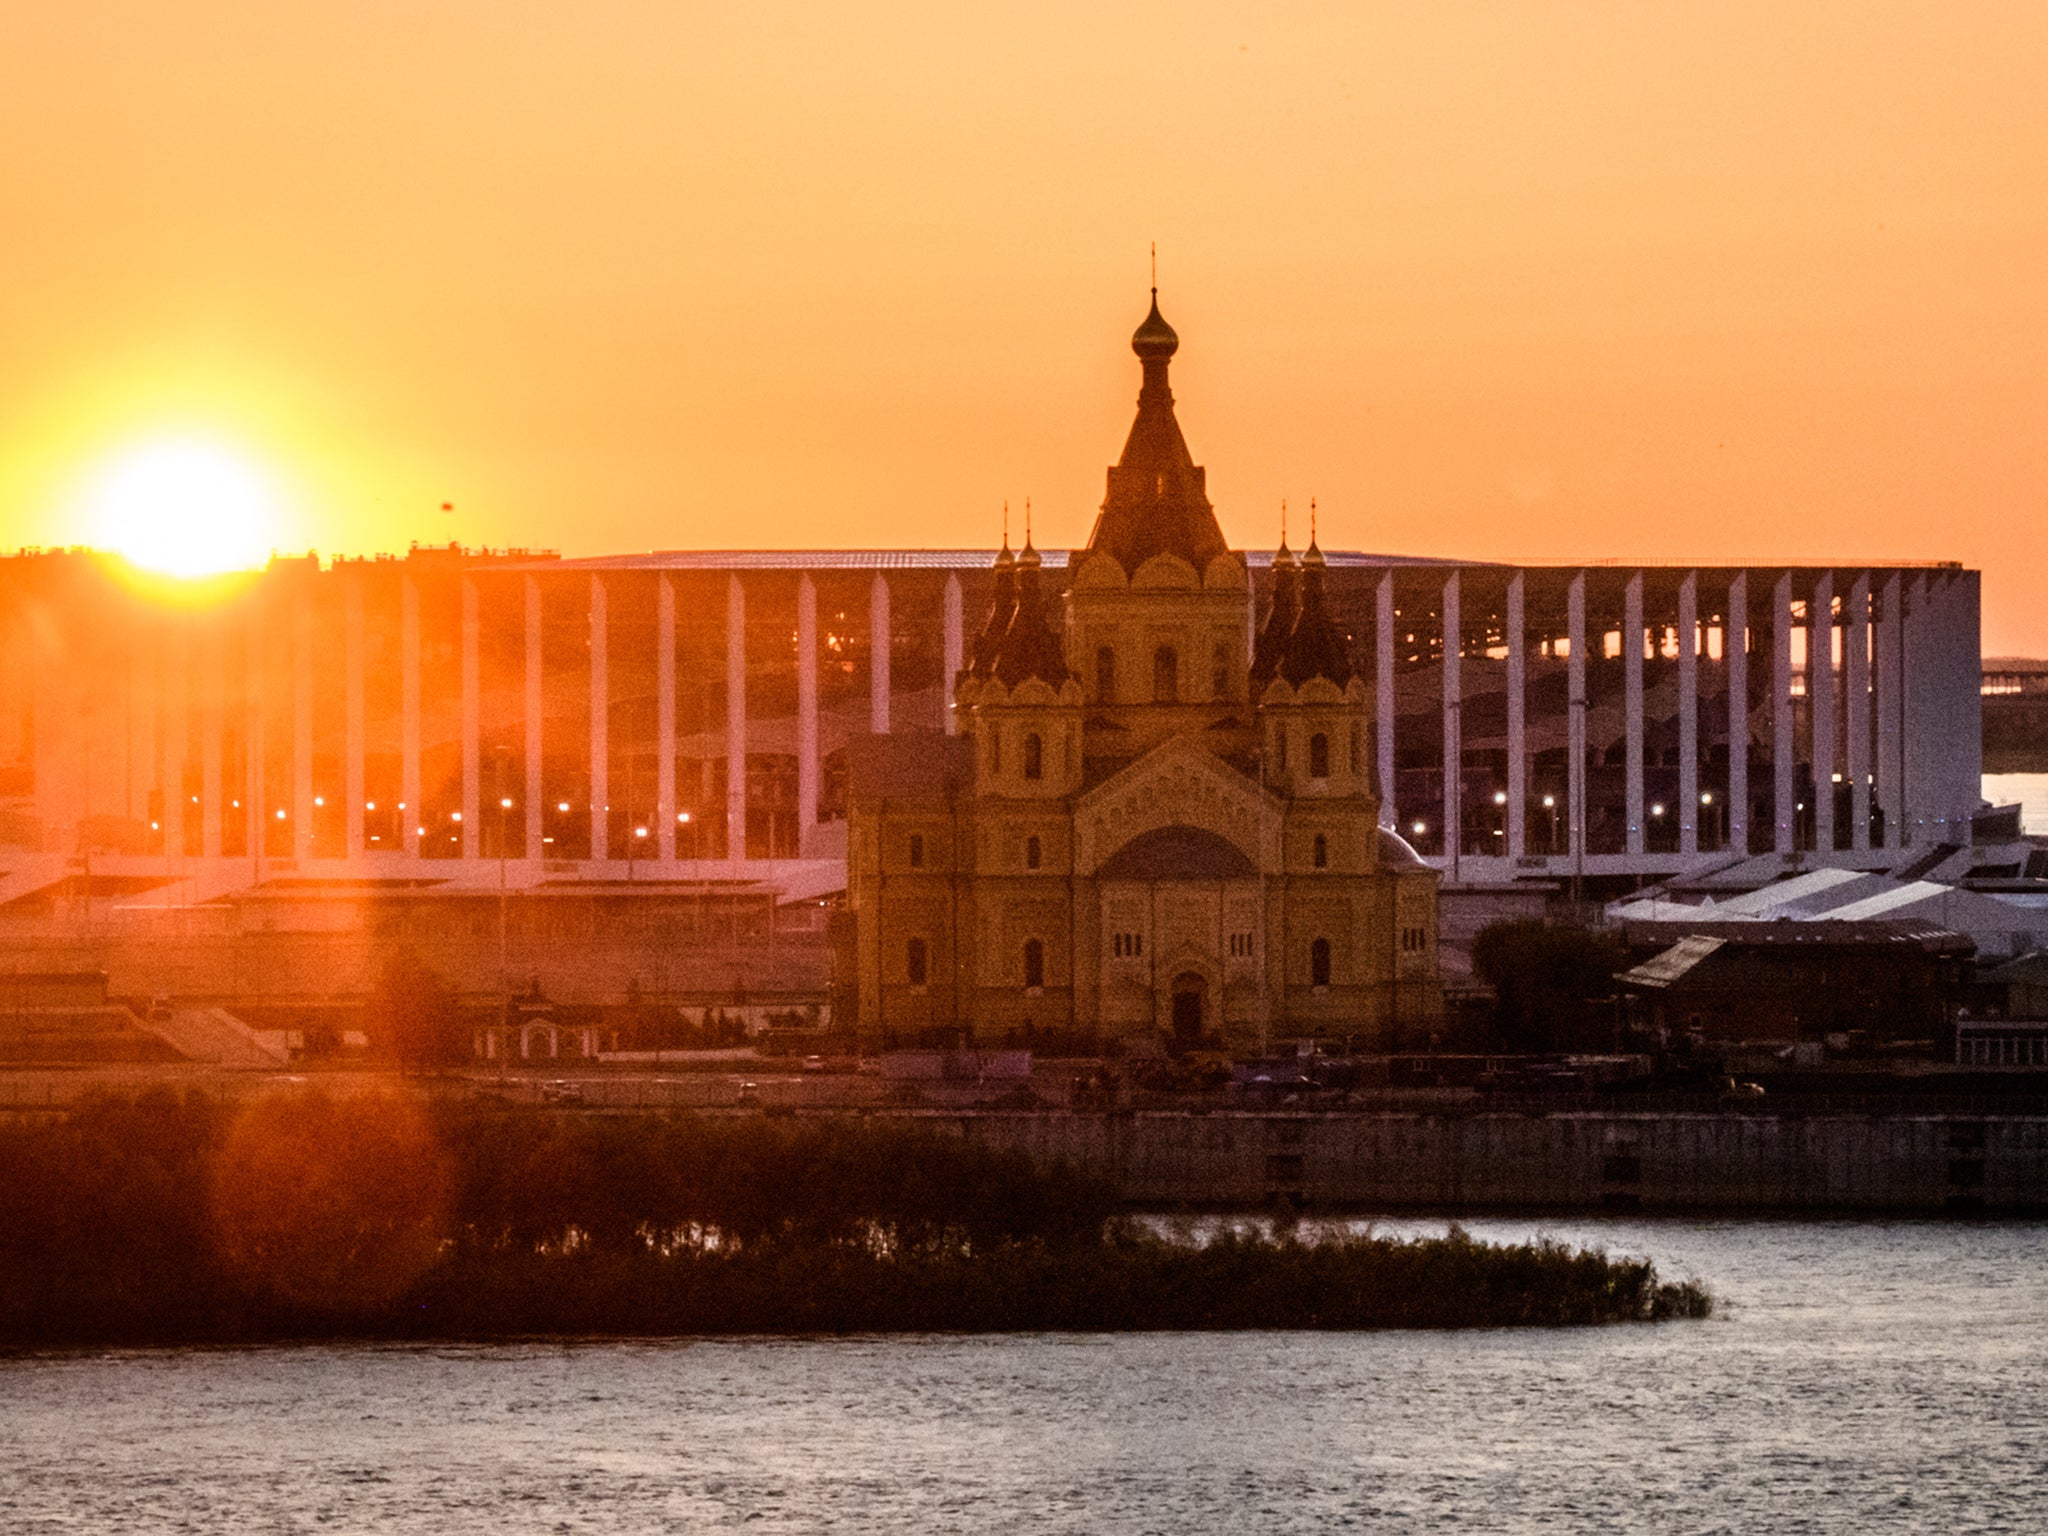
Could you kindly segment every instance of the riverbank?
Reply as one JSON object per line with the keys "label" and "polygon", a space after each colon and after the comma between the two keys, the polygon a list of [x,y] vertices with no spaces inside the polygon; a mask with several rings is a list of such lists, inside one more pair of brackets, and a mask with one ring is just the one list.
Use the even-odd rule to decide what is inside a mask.
{"label": "riverbank", "polygon": [[339,1100],[301,1092],[230,1108],[196,1095],[98,1103],[73,1115],[0,1129],[0,1343],[15,1347],[320,1339],[495,1339],[536,1336],[1559,1326],[1706,1317],[1713,1303],[1699,1285],[1665,1283],[1648,1261],[1546,1243],[1486,1244],[1460,1233],[1414,1238],[1299,1233],[1283,1225],[1182,1236],[1131,1221],[1107,1184],[1059,1165],[915,1123],[451,1113],[390,1093]]}

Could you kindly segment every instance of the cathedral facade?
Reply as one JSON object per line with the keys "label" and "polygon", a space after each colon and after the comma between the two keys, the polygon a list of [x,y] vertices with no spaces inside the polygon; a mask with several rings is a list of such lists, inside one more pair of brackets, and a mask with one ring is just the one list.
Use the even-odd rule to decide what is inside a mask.
{"label": "cathedral facade", "polygon": [[1144,371],[1136,417],[1087,547],[1073,555],[1064,603],[1048,596],[1032,543],[997,556],[994,599],[954,687],[955,735],[873,738],[851,763],[848,841],[849,933],[840,994],[870,1041],[959,1028],[982,1045],[1062,1033],[1105,1040],[1150,1037],[1254,1051],[1294,1038],[1346,1036],[1385,1046],[1416,1038],[1441,1016],[1435,873],[1380,819],[1366,686],[1325,604],[1323,557],[1313,541],[1299,561],[1282,546],[1262,614],[1242,555],[1228,548],[1174,413],[1167,372],[1179,340],[1158,312],[1157,298],[1132,342]]}

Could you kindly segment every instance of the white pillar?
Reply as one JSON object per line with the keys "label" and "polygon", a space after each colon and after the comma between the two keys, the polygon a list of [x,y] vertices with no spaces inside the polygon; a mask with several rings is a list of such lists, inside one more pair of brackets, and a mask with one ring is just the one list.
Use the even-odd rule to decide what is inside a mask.
{"label": "white pillar", "polygon": [[728,580],[727,641],[727,859],[736,863],[745,859],[747,835],[747,729],[745,599],[742,580],[736,572]]}
{"label": "white pillar", "polygon": [[479,599],[475,581],[466,574],[461,581],[461,804],[462,818],[461,850],[463,859],[474,860],[481,855],[480,630]]}
{"label": "white pillar", "polygon": [[676,857],[677,800],[675,779],[675,597],[672,581],[665,573],[657,576],[656,649],[656,706],[657,766],[656,808],[657,858],[669,862]]}
{"label": "white pillar", "polygon": [[1900,746],[1901,768],[1902,827],[1906,844],[1922,846],[1936,840],[1930,820],[1934,809],[1927,737],[1934,723],[1930,685],[1934,672],[1930,650],[1930,598],[1927,577],[1916,574],[1906,583],[1900,623],[1902,725]]}
{"label": "white pillar", "polygon": [[1694,855],[1699,851],[1700,797],[1698,766],[1698,678],[1699,630],[1697,600],[1697,572],[1688,572],[1681,581],[1678,596],[1678,664],[1679,787],[1678,791],[1679,843],[1681,855]]}
{"label": "white pillar", "polygon": [[266,855],[268,824],[272,816],[265,765],[267,745],[267,635],[265,629],[266,614],[260,588],[251,593],[245,623],[244,686],[245,757],[243,795],[244,802],[245,854],[258,862]]}
{"label": "white pillar", "polygon": [[[818,710],[818,682],[817,593],[811,576],[806,572],[799,580],[797,619],[797,807],[799,855],[817,823],[821,771]],[[949,655],[946,689],[947,707],[946,728],[950,733],[954,726],[951,707],[952,670],[957,670],[957,658]],[[958,583],[948,578],[948,625],[957,614]],[[947,629],[947,645],[958,642],[955,630]]]}
{"label": "white pillar", "polygon": [[944,673],[943,686],[944,729],[947,734],[955,734],[957,727],[954,705],[954,688],[957,677],[964,664],[964,628],[962,588],[956,573],[949,573],[944,587],[943,604],[944,641],[943,660]]}
{"label": "white pillar", "polygon": [[163,685],[163,807],[162,828],[166,858],[181,862],[185,853],[185,832],[190,805],[185,773],[189,730],[190,619],[182,613],[167,620]]}
{"label": "white pillar", "polygon": [[1851,847],[1858,852],[1867,851],[1870,845],[1870,754],[1869,573],[1860,572],[1851,586],[1845,616],[1845,771],[1851,786]]}
{"label": "white pillar", "polygon": [[609,734],[608,619],[606,593],[602,578],[594,574],[589,579],[588,614],[589,630],[589,727],[590,841],[589,858],[602,861],[611,855],[608,845],[609,773]]}
{"label": "white pillar", "polygon": [[1836,700],[1834,660],[1833,571],[1825,571],[1816,580],[1809,604],[1807,676],[1811,745],[1810,761],[1815,793],[1815,849],[1820,852],[1831,852],[1835,846]]}
{"label": "white pillar", "polygon": [[366,729],[366,625],[363,578],[360,570],[349,573],[344,582],[345,721],[344,770],[346,857],[353,862],[361,859],[366,851],[365,825],[367,736]]}
{"label": "white pillar", "polygon": [[1625,585],[1622,651],[1624,666],[1624,721],[1626,852],[1639,855],[1645,853],[1645,730],[1643,693],[1645,630],[1643,610],[1642,573],[1633,571]]}
{"label": "white pillar", "polygon": [[419,607],[417,585],[409,572],[401,577],[402,716],[402,760],[401,799],[403,807],[402,850],[407,857],[416,857],[421,851],[420,825],[421,767],[421,689]]}
{"label": "white pillar", "polygon": [[1377,771],[1381,824],[1399,826],[1396,798],[1395,743],[1395,618],[1393,574],[1390,569],[1382,573],[1376,592],[1376,660],[1375,721]]}
{"label": "white pillar", "polygon": [[225,653],[218,619],[207,627],[202,664],[202,781],[201,798],[203,858],[214,861],[222,857],[222,784],[223,762],[221,739],[225,709]]}
{"label": "white pillar", "polygon": [[292,845],[295,858],[311,856],[314,824],[314,784],[313,765],[314,733],[313,694],[315,633],[314,620],[314,590],[317,572],[307,580],[297,599],[293,630],[293,788],[291,813],[293,825]]}
{"label": "white pillar", "polygon": [[1441,605],[1441,722],[1443,757],[1442,834],[1444,856],[1455,862],[1462,854],[1462,808],[1461,655],[1462,625],[1460,573],[1454,569],[1444,583]]}
{"label": "white pillar", "polygon": [[1877,734],[1876,791],[1884,824],[1884,847],[1895,851],[1907,843],[1903,773],[1903,682],[1904,594],[1901,576],[1894,571],[1885,581],[1876,628],[1878,725]]}
{"label": "white pillar", "polygon": [[1749,853],[1749,783],[1750,709],[1748,691],[1748,573],[1742,570],[1731,580],[1724,623],[1723,660],[1727,688],[1729,754],[1727,795],[1728,851],[1745,856]]}
{"label": "white pillar", "polygon": [[1781,855],[1795,848],[1794,778],[1795,756],[1791,686],[1791,579],[1789,571],[1782,574],[1772,588],[1772,646],[1773,792],[1774,848]]}
{"label": "white pillar", "polygon": [[885,576],[878,573],[871,583],[869,635],[870,645],[870,729],[877,734],[887,734],[891,728],[891,632],[890,593]]}
{"label": "white pillar", "polygon": [[1524,573],[1518,569],[1508,583],[1506,598],[1506,703],[1507,793],[1505,850],[1509,859],[1518,859],[1526,853],[1526,798],[1528,775],[1526,744],[1526,642]]}
{"label": "white pillar", "polygon": [[538,578],[529,574],[524,581],[525,644],[524,649],[524,780],[525,858],[537,861],[545,856],[544,829],[543,726],[545,712],[542,607]]}
{"label": "white pillar", "polygon": [[126,746],[127,786],[124,809],[130,819],[147,824],[151,791],[158,787],[160,740],[158,717],[161,693],[158,671],[161,664],[161,624],[152,624],[143,611],[130,609],[126,629],[128,645],[128,685]]}
{"label": "white pillar", "polygon": [[1568,589],[1568,781],[1567,786],[1568,848],[1575,858],[1582,858],[1586,850],[1586,756],[1587,735],[1586,600],[1584,572],[1574,573]]}

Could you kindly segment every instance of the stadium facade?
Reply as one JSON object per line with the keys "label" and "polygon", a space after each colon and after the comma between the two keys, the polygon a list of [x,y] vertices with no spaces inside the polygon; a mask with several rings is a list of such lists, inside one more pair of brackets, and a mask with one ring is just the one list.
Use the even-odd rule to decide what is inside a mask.
{"label": "stadium facade", "polygon": [[[190,604],[168,601],[87,551],[27,552],[0,560],[0,904],[79,877],[168,901],[199,900],[282,877],[525,887],[545,881],[747,879],[800,895],[843,886],[847,743],[863,733],[949,732],[966,615],[986,608],[994,550],[681,551],[584,559],[418,547],[399,559],[281,559]],[[1369,690],[1379,811],[1451,884],[1680,874],[1750,853],[1860,854],[1968,842],[1980,773],[1978,574],[1952,565],[1805,567],[1508,566],[1330,551],[1327,599]],[[1264,603],[1268,557],[1252,552],[1249,577]],[[1043,577],[1061,589],[1067,559],[1047,551]]]}

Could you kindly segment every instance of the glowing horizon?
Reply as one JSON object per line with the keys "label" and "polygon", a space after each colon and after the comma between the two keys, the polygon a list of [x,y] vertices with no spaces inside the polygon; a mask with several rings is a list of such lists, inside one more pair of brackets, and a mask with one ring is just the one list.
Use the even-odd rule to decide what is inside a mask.
{"label": "glowing horizon", "polygon": [[1084,541],[1131,415],[1150,241],[1159,241],[1161,305],[1184,342],[1173,372],[1180,417],[1232,545],[1270,547],[1281,501],[1319,500],[1326,545],[1473,560],[1845,564],[1951,559],[1985,570],[1985,654],[2048,654],[2048,609],[2029,589],[2048,561],[2048,172],[2048,14],[2033,8],[1666,6],[1557,15],[1460,4],[1373,16],[1333,4],[1266,16],[1210,9],[1128,16],[1070,4],[992,16],[909,2],[878,16],[773,9],[685,16],[600,0],[572,15],[496,14],[453,0],[308,17],[232,0],[197,19],[116,0],[24,16],[0,126],[17,149],[0,176],[16,228],[0,289],[0,546],[68,542],[66,487],[148,423],[172,419],[243,445],[303,496],[276,544],[351,555],[453,541],[590,554],[669,548],[993,545],[1003,502],[1033,497],[1042,546]]}

